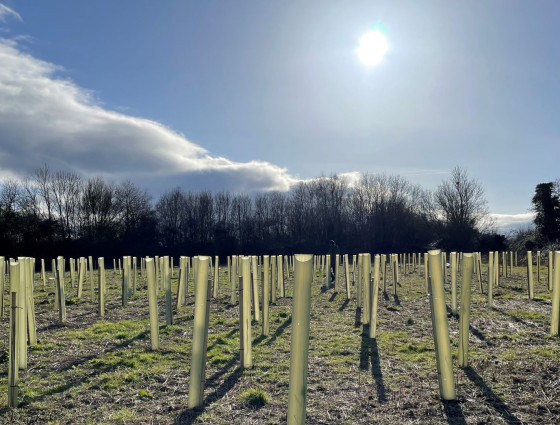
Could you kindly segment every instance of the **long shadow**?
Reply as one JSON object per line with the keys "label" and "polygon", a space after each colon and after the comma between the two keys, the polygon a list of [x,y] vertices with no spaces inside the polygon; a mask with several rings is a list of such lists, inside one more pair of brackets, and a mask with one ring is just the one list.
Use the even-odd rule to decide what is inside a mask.
{"label": "long shadow", "polygon": [[292,321],[292,317],[290,316],[277,328],[275,332],[267,343],[267,345],[271,345],[283,332],[291,323]]}
{"label": "long shadow", "polygon": [[364,325],[361,339],[360,356],[360,361],[359,368],[365,371],[369,370],[369,364],[371,360],[372,376],[375,381],[378,401],[382,403],[387,401],[386,390],[384,385],[382,373],[380,365],[378,346],[375,338],[369,338],[368,335],[369,325]]}
{"label": "long shadow", "polygon": [[444,400],[442,401],[446,417],[447,422],[452,425],[465,425],[467,424],[459,402],[455,400],[448,401]]}
{"label": "long shadow", "polygon": [[338,292],[333,292],[333,293],[328,301],[331,302],[333,302],[338,294]]}
{"label": "long shadow", "polygon": [[350,300],[348,299],[347,298],[341,306],[340,306],[338,310],[341,311],[343,311],[348,305]]}
{"label": "long shadow", "polygon": [[383,292],[383,297],[385,301],[389,301],[389,297],[387,292]]}
{"label": "long shadow", "polygon": [[539,327],[532,323],[530,323],[508,312],[495,307],[492,307],[493,310],[498,312],[502,314],[503,315],[511,317],[514,321],[522,324],[526,326],[534,328],[538,328]]}
{"label": "long shadow", "polygon": [[253,339],[252,345],[257,345],[259,344],[267,338],[267,336],[261,334],[257,337]]}
{"label": "long shadow", "polygon": [[361,314],[362,310],[361,307],[357,307],[356,310],[355,316],[355,320],[354,327],[360,327],[361,323]]}
{"label": "long shadow", "polygon": [[522,421],[514,415],[506,404],[494,393],[490,387],[488,387],[482,378],[472,367],[469,366],[463,369],[468,378],[480,389],[487,402],[503,417],[507,424],[514,425],[522,424]]}
{"label": "long shadow", "polygon": [[471,325],[469,325],[469,329],[471,333],[479,339],[479,340],[484,341],[486,340],[486,338],[479,330],[475,328]]}
{"label": "long shadow", "polygon": [[398,296],[398,295],[395,294],[394,297],[394,302],[396,306],[400,306],[401,304],[400,300]]}
{"label": "long shadow", "polygon": [[178,415],[174,421],[174,424],[179,425],[186,425],[193,424],[200,415],[204,413],[206,406],[207,406],[221,399],[233,388],[243,374],[243,369],[237,367],[223,383],[204,399],[203,406],[198,408],[190,409],[184,411]]}

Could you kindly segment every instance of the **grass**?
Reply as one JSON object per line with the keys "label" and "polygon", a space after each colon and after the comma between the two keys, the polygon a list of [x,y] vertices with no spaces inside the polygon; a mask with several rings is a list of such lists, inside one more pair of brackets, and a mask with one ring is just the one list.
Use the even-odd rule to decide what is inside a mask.
{"label": "grass", "polygon": [[[376,339],[368,338],[368,326],[359,322],[361,311],[356,308],[356,286],[352,286],[352,300],[346,300],[344,274],[341,272],[340,287],[322,291],[322,276],[317,273],[312,289],[307,408],[307,424],[424,423],[428,424],[467,423],[560,423],[560,386],[554,384],[560,367],[558,338],[548,336],[551,298],[544,281],[536,284],[534,302],[527,299],[524,268],[515,269],[512,277],[502,278],[495,294],[493,308],[488,308],[486,294],[481,294],[477,282],[473,284],[469,368],[457,368],[458,318],[448,317],[458,398],[456,405],[443,404],[439,398],[436,363],[431,328],[429,300],[424,291],[423,267],[413,273],[400,275],[398,298],[393,297],[390,273],[386,294],[380,293]],[[194,300],[193,282],[189,282],[187,304],[174,313],[174,325],[164,326],[164,292],[159,293],[160,350],[151,351],[145,278],[139,277],[137,293],[124,308],[120,299],[120,278],[107,271],[106,317],[97,317],[97,305],[90,300],[89,283],[82,299],[78,299],[67,278],[67,324],[58,324],[58,314],[53,308],[53,282],[49,281],[45,291],[39,283],[35,288],[38,344],[28,349],[28,371],[20,371],[21,407],[12,411],[0,408],[0,424],[48,423],[113,424],[118,423],[209,424],[279,424],[286,422],[291,332],[292,278],[286,279],[286,296],[270,306],[270,331],[268,336],[261,336],[261,323],[252,322],[253,369],[239,369],[239,331],[237,306],[230,305],[230,286],[223,267],[218,298],[211,301],[208,341],[204,408],[192,410],[187,406],[189,383]],[[7,345],[0,346],[0,407],[7,403]],[[0,318],[0,341],[7,341],[7,318]],[[175,302],[177,279],[172,280]],[[450,296],[447,283],[447,303]]]}
{"label": "grass", "polygon": [[266,392],[259,388],[250,388],[240,394],[240,399],[242,402],[244,404],[251,407],[258,408],[262,407],[269,403],[269,397]]}

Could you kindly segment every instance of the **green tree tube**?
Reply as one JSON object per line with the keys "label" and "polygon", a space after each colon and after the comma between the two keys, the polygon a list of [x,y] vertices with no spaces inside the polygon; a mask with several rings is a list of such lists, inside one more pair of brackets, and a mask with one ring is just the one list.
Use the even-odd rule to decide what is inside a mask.
{"label": "green tree tube", "polygon": [[345,254],[344,257],[345,270],[346,290],[347,300],[351,299],[350,282],[349,261],[349,259],[348,254]]}
{"label": "green tree tube", "polygon": [[219,283],[219,257],[215,255],[214,268],[213,297],[216,298],[218,297]]}
{"label": "green tree tube", "polygon": [[32,258],[26,257],[24,261],[26,294],[26,308],[27,332],[29,340],[29,345],[33,346],[37,344],[36,327],[34,303],[34,287],[33,283],[34,275],[34,261]]}
{"label": "green tree tube", "polygon": [[58,257],[57,291],[56,292],[58,295],[58,299],[59,321],[63,324],[66,320],[66,312],[65,295],[64,272],[64,261],[63,257]]}
{"label": "green tree tube", "polygon": [[488,307],[492,307],[493,287],[494,280],[495,276],[494,269],[494,255],[493,251],[489,251],[488,264]]}
{"label": "green tree tube", "polygon": [[277,264],[276,260],[277,260],[275,256],[271,256],[270,258],[271,262],[271,301],[274,305],[275,304],[277,299],[277,275],[276,264]]}
{"label": "green tree tube", "polygon": [[363,254],[362,265],[362,286],[364,289],[364,298],[363,303],[364,307],[363,318],[363,324],[369,324],[370,313],[371,295],[370,290],[371,260],[371,254],[367,253]]}
{"label": "green tree tube", "polygon": [[330,288],[331,282],[331,275],[330,270],[331,266],[330,261],[330,256],[329,254],[326,258],[326,269],[325,278],[324,289],[326,290]]}
{"label": "green tree tube", "polygon": [[237,260],[237,256],[233,255],[232,258],[232,268],[231,289],[231,297],[230,301],[233,306],[237,303],[237,293],[236,295],[237,287],[238,275],[237,266],[238,262]]}
{"label": "green tree tube", "polygon": [[[11,305],[9,340],[9,353],[8,376],[8,407],[18,407],[18,384],[19,378],[18,369],[19,365],[18,356],[18,335],[17,331],[18,327],[18,315],[17,293],[11,284]],[[11,272],[10,270],[11,277],[16,273],[17,263],[10,263]]]}
{"label": "green tree tube", "polygon": [[177,309],[183,306],[185,301],[185,297],[186,293],[185,292],[186,278],[185,271],[186,273],[185,266],[185,257],[181,255],[179,265],[179,275],[177,293],[177,300],[176,307]]}
{"label": "green tree tube", "polygon": [[254,318],[257,322],[260,321],[260,308],[259,304],[258,285],[258,275],[257,260],[257,256],[251,256],[252,276],[252,300],[253,304]]}
{"label": "green tree tube", "polygon": [[98,290],[99,294],[98,299],[98,313],[100,317],[104,317],[104,299],[105,295],[104,274],[104,258],[99,256],[98,261]]}
{"label": "green tree tube", "polygon": [[496,251],[494,253],[494,275],[495,273],[494,283],[496,287],[499,287],[499,281],[500,277],[499,268],[499,253],[500,252]]}
{"label": "green tree tube", "polygon": [[369,325],[369,338],[376,338],[376,328],[377,318],[378,302],[379,282],[380,272],[379,274],[380,260],[380,255],[375,255],[374,259],[373,274],[373,278],[372,287],[370,291],[371,296],[370,297],[371,300],[369,312],[370,312]]}
{"label": "green tree tube", "polygon": [[442,263],[442,272],[443,284],[445,285],[447,282],[447,254],[444,250],[442,253],[443,258]]}
{"label": "green tree tube", "polygon": [[145,262],[148,286],[148,297],[149,309],[150,323],[151,345],[151,349],[155,350],[159,349],[159,332],[158,317],[157,292],[155,270],[155,263],[153,258],[146,258]]}
{"label": "green tree tube", "polygon": [[429,292],[429,281],[428,262],[429,262],[428,258],[428,253],[424,253],[424,265],[425,285],[425,290],[428,295]]}
{"label": "green tree tube", "polygon": [[[46,276],[45,267],[45,263],[44,259],[41,259],[41,278],[43,282],[43,289],[47,288],[46,287]],[[3,256],[2,259],[3,261]],[[3,277],[2,280],[3,282]]]}
{"label": "green tree tube", "polygon": [[541,251],[537,251],[536,255],[536,259],[537,277],[537,282],[540,283],[540,277],[541,255]]}
{"label": "green tree tube", "polygon": [[[158,277],[160,276],[160,257],[158,256],[154,256],[155,278],[156,286],[158,293],[160,289],[163,289],[158,285],[160,285]],[[119,261],[119,269],[120,267],[120,259]]]}
{"label": "green tree tube", "polygon": [[134,296],[136,295],[137,283],[137,257],[132,257],[132,295]]}
{"label": "green tree tube", "polygon": [[364,259],[364,254],[362,253],[363,254],[358,254],[358,268],[357,291],[357,305],[359,308],[363,308],[364,304],[364,298],[363,277],[363,273],[364,269],[363,265]]}
{"label": "green tree tube", "polygon": [[89,263],[89,271],[90,283],[91,301],[94,302],[95,300],[94,288],[95,286],[93,275],[93,260],[92,256],[90,256],[88,257]]}
{"label": "green tree tube", "polygon": [[451,310],[453,315],[457,315],[457,252],[450,252],[451,272]]}
{"label": "green tree tube", "polygon": [[548,253],[548,261],[547,265],[548,273],[548,290],[551,291],[553,286],[553,252],[551,249]]}
{"label": "green tree tube", "polygon": [[308,367],[309,334],[310,324],[311,291],[312,279],[312,267],[313,255],[299,254],[295,256],[294,291],[292,314],[292,324],[290,370],[290,376],[288,396],[288,404],[287,421],[288,425],[304,425],[306,418],[306,402]]}
{"label": "green tree tube", "polygon": [[[121,275],[122,293],[122,306],[126,306],[128,302],[129,289],[128,286],[128,276],[126,270],[126,261],[123,256],[124,261],[122,262],[125,266],[123,271]],[[119,262],[120,264],[120,260],[119,258]]]}
{"label": "green tree tube", "polygon": [[74,262],[73,258],[70,258],[69,262],[70,274],[70,285],[73,289],[74,287],[74,283],[75,279],[74,272]]}
{"label": "green tree tube", "polygon": [[18,270],[17,275],[10,279],[10,290],[12,286],[17,287],[18,323],[18,351],[19,369],[23,370],[27,369],[27,291],[25,271],[25,257],[18,257]]}
{"label": "green tree tube", "polygon": [[527,251],[527,269],[528,291],[528,296],[530,300],[534,300],[534,283],[533,279],[532,258],[532,253],[531,251]]}
{"label": "green tree tube", "polygon": [[203,400],[207,344],[209,303],[210,294],[209,285],[209,269],[210,257],[206,256],[198,256],[197,272],[195,278],[195,300],[193,329],[192,350],[190,377],[189,397],[188,404],[189,408],[197,407],[202,405]]}
{"label": "green tree tube", "polygon": [[386,293],[386,254],[382,254],[381,257],[380,268],[381,266],[381,277],[383,281],[383,292]]}
{"label": "green tree tube", "polygon": [[230,281],[230,284],[232,279],[231,270],[231,256],[227,256],[227,274]]}
{"label": "green tree tube", "polygon": [[168,326],[173,324],[172,297],[171,292],[171,277],[170,270],[169,257],[165,256],[163,263],[163,272],[162,274],[164,279],[165,297],[166,315],[165,313],[166,321],[166,325]]}
{"label": "green tree tube", "polygon": [[240,316],[241,330],[240,334],[242,345],[242,368],[251,368],[253,365],[252,361],[251,320],[251,287],[250,264],[250,257],[245,256],[241,258],[242,264],[242,278],[240,281]]}
{"label": "green tree tube", "polygon": [[560,306],[560,251],[555,251],[554,256],[554,265],[553,284],[552,303],[551,326],[551,336],[559,336]]}
{"label": "green tree tube", "polygon": [[429,253],[429,270],[431,278],[430,283],[432,323],[439,382],[440,394],[441,398],[445,400],[456,400],[456,394],[455,383],[453,373],[448,327],[442,270],[442,258],[440,250],[431,250]]}
{"label": "green tree tube", "polygon": [[335,256],[335,268],[334,266],[335,272],[335,274],[334,287],[336,293],[337,289],[339,286],[338,281],[339,283],[339,276],[340,256],[341,255],[337,254]]}
{"label": "green tree tube", "polygon": [[399,280],[398,269],[399,267],[398,256],[397,254],[393,254],[393,284],[394,282],[393,289],[393,294],[396,298],[397,294],[397,289]]}
{"label": "green tree tube", "polygon": [[354,255],[352,257],[352,285],[355,286],[356,284],[356,271],[357,257],[358,256]]}
{"label": "green tree tube", "polygon": [[262,301],[263,316],[262,331],[262,336],[268,336],[269,332],[269,289],[270,285],[269,278],[269,256],[265,255],[263,259],[263,263],[262,270],[263,268],[262,285],[263,285],[262,292],[263,296]]}
{"label": "green tree tube", "polygon": [[83,289],[83,284],[85,272],[84,267],[84,258],[80,257],[78,264],[79,264],[78,269],[78,283],[77,298],[81,300]]}
{"label": "green tree tube", "polygon": [[510,275],[513,275],[513,251],[509,251],[509,261]]}
{"label": "green tree tube", "polygon": [[284,298],[285,296],[285,287],[284,282],[283,269],[282,256],[278,254],[277,258],[277,262],[278,280],[279,287],[280,297]]}
{"label": "green tree tube", "polygon": [[472,278],[474,259],[473,254],[469,253],[465,253],[463,256],[462,275],[461,296],[460,322],[459,325],[459,343],[458,356],[459,366],[464,367],[468,367],[468,354],[469,332],[469,323],[471,303],[471,292]]}

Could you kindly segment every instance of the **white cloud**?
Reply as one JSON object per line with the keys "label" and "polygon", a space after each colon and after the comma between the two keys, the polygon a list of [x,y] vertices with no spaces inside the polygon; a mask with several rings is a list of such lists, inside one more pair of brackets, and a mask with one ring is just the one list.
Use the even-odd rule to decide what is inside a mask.
{"label": "white cloud", "polygon": [[491,213],[490,216],[495,220],[496,226],[500,231],[514,230],[514,229],[531,226],[534,220],[535,214],[531,212],[527,213],[511,214],[503,214]]}
{"label": "white cloud", "polygon": [[64,70],[56,65],[35,58],[21,49],[17,41],[0,38],[0,146],[0,167],[12,173],[23,175],[47,162],[54,169],[73,169],[87,176],[100,174],[110,178],[131,178],[164,188],[157,181],[176,185],[182,182],[194,189],[198,188],[240,190],[287,190],[295,180],[285,169],[263,161],[235,162],[210,154],[207,150],[159,123],[149,120],[107,110],[97,103],[91,93],[68,80],[56,76]]}
{"label": "white cloud", "polygon": [[20,21],[21,22],[23,21],[22,17],[17,12],[10,8],[0,3],[0,21],[5,22],[6,18],[11,16],[12,17]]}

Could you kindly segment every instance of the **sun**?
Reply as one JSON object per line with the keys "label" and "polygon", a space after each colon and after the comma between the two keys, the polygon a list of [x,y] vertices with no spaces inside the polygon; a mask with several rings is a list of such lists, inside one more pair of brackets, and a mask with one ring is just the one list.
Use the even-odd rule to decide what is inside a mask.
{"label": "sun", "polygon": [[360,43],[357,51],[360,61],[367,66],[374,66],[380,63],[383,59],[388,50],[388,44],[385,36],[382,31],[375,29],[364,34],[360,39]]}

